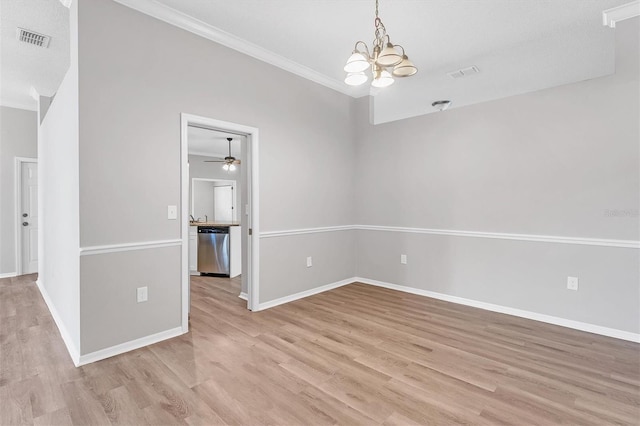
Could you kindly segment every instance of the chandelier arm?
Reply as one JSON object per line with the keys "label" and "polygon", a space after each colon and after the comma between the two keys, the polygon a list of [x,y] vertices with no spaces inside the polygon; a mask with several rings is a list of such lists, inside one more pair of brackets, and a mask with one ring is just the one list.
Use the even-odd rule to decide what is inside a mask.
{"label": "chandelier arm", "polygon": [[364,51],[366,52],[368,60],[371,56],[368,47],[366,43],[362,41],[357,41],[354,47],[354,50],[360,53],[362,53],[362,52],[358,50],[358,46],[360,43],[363,47],[364,45]]}

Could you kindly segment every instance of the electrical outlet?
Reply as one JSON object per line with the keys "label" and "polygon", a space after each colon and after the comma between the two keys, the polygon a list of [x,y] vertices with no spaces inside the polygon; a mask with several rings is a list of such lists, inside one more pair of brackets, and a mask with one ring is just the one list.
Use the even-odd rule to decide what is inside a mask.
{"label": "electrical outlet", "polygon": [[308,257],[307,257],[306,261],[306,265],[307,267],[311,267],[313,266],[312,261],[312,257],[310,256]]}
{"label": "electrical outlet", "polygon": [[405,254],[401,254],[400,259],[400,263],[403,264],[407,264],[407,255]]}
{"label": "electrical outlet", "polygon": [[141,287],[137,288],[137,301],[138,303],[145,302],[148,300],[148,288],[146,285],[145,287]]}
{"label": "electrical outlet", "polygon": [[177,206],[173,205],[169,205],[167,210],[167,214],[168,220],[177,220]]}
{"label": "electrical outlet", "polygon": [[567,279],[567,289],[577,291],[578,289],[578,281],[579,283],[578,277],[570,277],[570,275]]}

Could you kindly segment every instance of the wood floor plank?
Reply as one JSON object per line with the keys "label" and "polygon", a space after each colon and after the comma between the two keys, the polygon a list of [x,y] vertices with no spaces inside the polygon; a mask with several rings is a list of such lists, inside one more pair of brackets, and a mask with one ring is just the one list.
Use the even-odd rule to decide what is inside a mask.
{"label": "wood floor plank", "polygon": [[0,280],[0,425],[375,425],[471,424],[478,425],[640,425],[640,345],[633,343],[422,297],[356,283],[254,314],[246,309],[246,302],[238,298],[240,278],[192,277],[190,333],[169,340],[75,369],[35,284],[35,275]]}
{"label": "wood floor plank", "polygon": [[73,425],[73,422],[66,407],[54,411],[41,416],[34,419],[34,426],[49,426],[53,425],[58,426],[69,426]]}

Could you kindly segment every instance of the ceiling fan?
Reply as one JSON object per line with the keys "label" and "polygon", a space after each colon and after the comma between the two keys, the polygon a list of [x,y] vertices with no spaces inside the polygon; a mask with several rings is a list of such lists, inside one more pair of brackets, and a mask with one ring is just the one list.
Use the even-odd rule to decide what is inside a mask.
{"label": "ceiling fan", "polygon": [[226,138],[228,142],[229,146],[229,152],[228,156],[223,159],[225,160],[205,160],[205,162],[219,162],[224,163],[223,168],[226,171],[233,171],[236,169],[235,164],[239,164],[242,162],[231,155],[231,142],[233,139],[229,137],[230,138]]}

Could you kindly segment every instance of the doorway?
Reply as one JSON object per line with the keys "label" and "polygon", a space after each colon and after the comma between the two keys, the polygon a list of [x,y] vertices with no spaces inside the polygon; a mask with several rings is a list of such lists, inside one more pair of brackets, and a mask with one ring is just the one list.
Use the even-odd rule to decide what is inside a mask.
{"label": "doorway", "polygon": [[183,331],[188,331],[188,316],[190,304],[190,270],[189,259],[190,225],[189,221],[190,215],[189,137],[189,129],[193,127],[236,135],[242,140],[241,174],[240,178],[243,195],[241,199],[237,197],[236,221],[241,225],[242,255],[242,288],[247,294],[247,308],[251,310],[258,310],[259,302],[259,294],[258,290],[259,280],[259,219],[258,162],[258,128],[182,113],[181,121],[181,215],[183,219],[181,225],[182,251],[182,316]]}
{"label": "doorway", "polygon": [[16,211],[15,233],[16,237],[16,271],[17,275],[29,274],[38,272],[38,230],[39,226],[38,209],[38,170],[37,159],[19,157],[15,158],[15,188],[16,197],[15,201]]}

